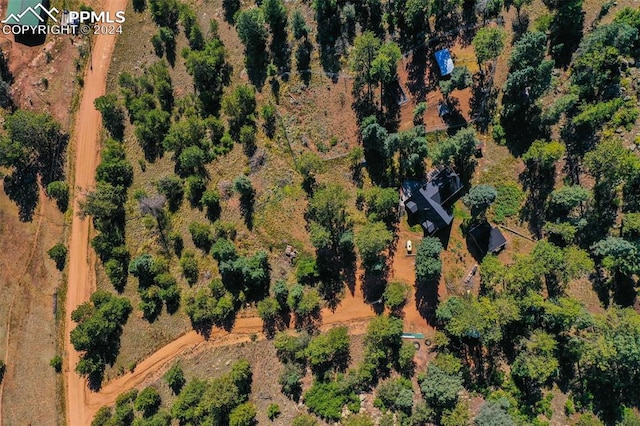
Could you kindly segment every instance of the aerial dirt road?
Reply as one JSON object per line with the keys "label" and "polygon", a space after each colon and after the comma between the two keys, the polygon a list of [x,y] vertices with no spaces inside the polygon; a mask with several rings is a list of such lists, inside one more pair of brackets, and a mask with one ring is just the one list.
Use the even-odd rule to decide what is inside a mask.
{"label": "aerial dirt road", "polygon": [[[79,305],[88,300],[95,287],[95,277],[92,266],[94,256],[89,251],[89,238],[90,218],[82,219],[78,216],[78,200],[83,190],[94,186],[95,170],[99,160],[99,134],[101,127],[101,116],[94,106],[94,99],[105,94],[107,74],[116,39],[116,35],[97,35],[95,41],[90,59],[92,63],[85,73],[82,100],[76,118],[73,136],[76,156],[74,161],[75,167],[73,214],[69,251],[69,276],[66,299],[65,350],[67,357],[66,374],[67,396],[66,400],[67,414],[67,423],[74,426],[90,424],[91,419],[86,410],[87,388],[86,381],[74,372],[79,356],[70,343],[70,332],[75,326],[71,319],[71,312]],[[103,10],[108,11],[112,17],[118,10],[125,10],[127,0],[103,0]]]}
{"label": "aerial dirt road", "polygon": [[[250,334],[261,334],[263,322],[259,317],[237,318],[231,333],[218,329],[213,330],[208,341],[194,331],[189,332],[163,347],[138,364],[133,372],[128,373],[104,385],[102,389],[96,393],[87,392],[85,400],[86,404],[83,423],[77,424],[89,424],[96,411],[102,406],[114,404],[118,395],[138,386],[146,379],[155,373],[160,372],[169,367],[169,363],[179,355],[192,350],[204,349],[214,346],[225,346],[250,341]],[[362,334],[366,327],[366,321],[375,315],[370,306],[365,303],[360,292],[356,291],[355,295],[348,294],[337,309],[333,312],[328,309],[323,309],[321,330],[325,330],[338,325],[347,325],[351,334]]]}

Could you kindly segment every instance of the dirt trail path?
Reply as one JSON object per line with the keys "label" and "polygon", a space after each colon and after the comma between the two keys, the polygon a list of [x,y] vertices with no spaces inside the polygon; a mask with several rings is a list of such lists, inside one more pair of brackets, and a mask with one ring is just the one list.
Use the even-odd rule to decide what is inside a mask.
{"label": "dirt trail path", "polygon": [[[74,372],[79,356],[70,343],[70,332],[74,326],[70,313],[79,305],[88,300],[95,287],[95,275],[92,270],[93,256],[89,251],[89,219],[81,219],[78,215],[78,201],[81,190],[94,186],[96,166],[99,160],[99,134],[101,123],[101,117],[94,107],[94,100],[105,93],[107,73],[116,39],[116,35],[97,35],[92,51],[91,65],[85,74],[85,81],[81,104],[77,115],[74,135],[76,157],[75,162],[75,187],[73,205],[74,211],[69,250],[69,278],[66,299],[66,316],[65,349],[67,356],[66,374],[67,394],[67,423],[73,425],[82,425],[91,423],[85,409],[88,391],[85,380]],[[125,10],[127,0],[103,0],[103,10],[108,11],[112,17],[117,10]]]}
{"label": "dirt trail path", "polygon": [[[207,348],[219,346],[227,346],[249,340],[249,335],[262,333],[262,319],[255,317],[237,319],[231,333],[216,328],[212,333],[208,341],[194,331],[190,331],[157,351],[138,364],[133,372],[128,373],[106,384],[98,393],[86,393],[86,407],[84,420],[80,424],[89,424],[96,411],[102,406],[114,404],[118,395],[140,385],[144,380],[168,367],[170,362],[179,355],[191,350],[197,350],[200,345]],[[326,309],[322,310],[322,330],[341,325],[349,325],[353,334],[362,334],[366,328],[364,322],[375,315],[371,307],[364,302],[361,292],[357,290],[354,295],[348,294],[343,300],[340,306],[334,311]]]}

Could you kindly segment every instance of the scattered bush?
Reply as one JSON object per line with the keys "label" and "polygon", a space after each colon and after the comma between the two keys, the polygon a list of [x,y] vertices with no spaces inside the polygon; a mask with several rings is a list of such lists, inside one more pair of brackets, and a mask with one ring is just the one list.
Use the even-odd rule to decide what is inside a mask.
{"label": "scattered bush", "polygon": [[50,366],[53,367],[56,373],[60,373],[62,370],[63,361],[61,356],[59,355],[55,355],[50,361]]}
{"label": "scattered bush", "polygon": [[282,413],[278,404],[273,403],[271,404],[270,404],[267,410],[267,415],[270,420],[273,421]]}
{"label": "scattered bush", "polygon": [[175,395],[179,394],[183,387],[186,382],[185,380],[183,371],[179,364],[175,364],[165,373],[164,378],[167,383]]}
{"label": "scattered bush", "polygon": [[56,264],[56,268],[61,271],[64,269],[66,261],[67,252],[67,248],[62,243],[58,243],[46,252],[49,256]]}
{"label": "scattered bush", "polygon": [[315,382],[309,390],[304,394],[304,402],[311,412],[328,421],[336,421],[340,420],[344,406],[351,403],[359,403],[359,399],[357,395],[346,387],[344,383],[332,381],[327,383]]}
{"label": "scattered bush", "polygon": [[407,284],[402,282],[394,281],[389,283],[388,283],[383,296],[384,301],[387,307],[393,312],[397,312],[403,308],[406,303],[410,288]]}
{"label": "scattered bush", "polygon": [[189,284],[189,285],[193,286],[198,280],[199,276],[199,272],[198,263],[195,257],[195,254],[191,251],[187,250],[181,255],[180,263],[183,275]]}
{"label": "scattered bush", "polygon": [[161,398],[158,392],[155,388],[151,387],[147,387],[140,392],[137,397],[134,405],[136,410],[142,412],[144,417],[149,417],[153,415],[157,412],[159,407],[161,403]]}
{"label": "scattered bush", "polygon": [[69,188],[67,183],[63,181],[55,181],[48,184],[46,188],[46,191],[49,196],[56,200],[57,205],[59,210],[63,212],[67,210],[68,206],[69,198]]}
{"label": "scattered bush", "polygon": [[210,251],[213,240],[210,226],[209,225],[197,222],[192,222],[189,226],[189,231],[191,235],[194,245],[198,248],[206,252]]}
{"label": "scattered bush", "polygon": [[229,415],[229,426],[251,426],[255,424],[256,409],[253,403],[248,402],[239,405],[232,410]]}

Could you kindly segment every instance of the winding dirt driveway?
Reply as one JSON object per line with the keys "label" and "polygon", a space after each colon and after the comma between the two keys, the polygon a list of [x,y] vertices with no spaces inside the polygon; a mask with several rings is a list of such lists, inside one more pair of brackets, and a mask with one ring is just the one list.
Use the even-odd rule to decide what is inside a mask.
{"label": "winding dirt driveway", "polygon": [[[118,395],[138,386],[145,380],[155,374],[161,372],[169,367],[169,363],[181,354],[190,351],[195,351],[212,347],[226,346],[250,341],[250,334],[262,334],[263,321],[259,317],[237,318],[231,333],[218,329],[213,330],[208,341],[192,330],[163,347],[138,364],[133,372],[129,372],[104,385],[100,391],[96,393],[87,392],[85,396],[84,419],[82,424],[89,424],[96,411],[102,406],[114,404]],[[351,334],[362,334],[369,319],[375,315],[370,306],[365,303],[361,293],[356,291],[355,295],[348,294],[336,310],[322,309],[322,330],[341,325],[348,325]]]}
{"label": "winding dirt driveway", "polygon": [[[79,305],[88,300],[95,287],[95,275],[92,267],[94,255],[89,250],[89,239],[90,219],[81,219],[78,215],[79,208],[78,201],[82,190],[92,187],[95,181],[95,172],[99,159],[99,135],[101,127],[101,116],[94,106],[94,99],[105,94],[107,74],[116,39],[116,35],[98,35],[93,46],[91,58],[92,63],[85,73],[82,99],[76,120],[73,136],[75,151],[75,187],[73,205],[74,212],[69,247],[69,276],[66,299],[65,351],[67,355],[66,376],[67,394],[66,403],[68,424],[75,426],[90,424],[91,418],[86,409],[86,403],[88,390],[85,380],[74,371],[80,356],[74,349],[70,341],[70,332],[74,327],[70,313]],[[112,16],[119,10],[125,10],[127,0],[104,0],[102,10],[109,11]]]}

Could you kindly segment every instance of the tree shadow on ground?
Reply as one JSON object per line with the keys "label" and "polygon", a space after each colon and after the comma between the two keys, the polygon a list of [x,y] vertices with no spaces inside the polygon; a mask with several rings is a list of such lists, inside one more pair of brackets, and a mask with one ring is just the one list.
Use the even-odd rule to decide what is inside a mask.
{"label": "tree shadow on ground", "polygon": [[240,10],[241,4],[239,0],[223,0],[222,4],[224,11],[224,17],[225,21],[232,25],[235,23],[234,18],[235,14]]}
{"label": "tree shadow on ground", "polygon": [[236,312],[234,309],[233,313],[226,318],[222,320],[218,321],[212,321],[208,320],[204,321],[196,322],[191,321],[192,327],[197,333],[203,336],[205,340],[209,340],[214,326],[221,328],[229,333],[232,330],[235,323],[236,317]]}
{"label": "tree shadow on ground", "polygon": [[374,274],[365,272],[361,276],[362,290],[365,302],[370,304],[375,313],[379,315],[384,312],[384,303],[382,303],[382,299],[387,283],[386,273]]}
{"label": "tree shadow on ground", "polygon": [[608,280],[604,275],[601,266],[597,265],[594,272],[590,274],[588,278],[592,285],[593,290],[597,295],[603,307],[606,309],[608,308],[611,302],[611,290],[609,285]]}
{"label": "tree shadow on ground", "polygon": [[527,199],[520,213],[520,220],[528,222],[530,231],[539,239],[542,238],[542,228],[545,223],[546,200],[554,188],[554,177],[556,168],[553,166],[547,170],[537,167],[533,169],[528,168],[523,171],[519,177],[525,191],[528,191],[527,195]]}
{"label": "tree shadow on ground", "polygon": [[302,81],[304,82],[305,86],[309,86],[311,80],[312,74],[310,68],[311,60],[311,56],[314,48],[312,43],[306,39],[300,43],[296,49],[295,53],[296,59],[296,68],[301,77]]}
{"label": "tree shadow on ground", "polygon": [[462,114],[460,108],[460,102],[458,98],[453,96],[449,96],[445,102],[450,112],[442,117],[443,121],[448,125],[449,129],[457,129],[462,127],[466,127],[468,123],[466,119]]}
{"label": "tree shadow on ground", "polygon": [[282,331],[287,330],[291,324],[292,316],[291,312],[288,311],[281,313],[280,317],[270,320],[263,322],[263,332],[267,339],[273,339],[276,333]]}
{"label": "tree shadow on ground", "polygon": [[17,204],[20,222],[28,222],[32,220],[39,199],[37,179],[37,170],[33,167],[29,167],[17,169],[11,174],[4,177],[4,191],[11,200]]}
{"label": "tree shadow on ground", "polygon": [[557,66],[565,68],[571,63],[572,56],[582,39],[583,31],[584,17],[585,13],[582,9],[582,0],[570,0],[563,3],[556,12],[551,23],[549,36],[551,49],[550,53]]}
{"label": "tree shadow on ground", "polygon": [[266,80],[269,61],[269,57],[267,51],[262,52],[253,54],[251,57],[251,61],[247,61],[246,66],[247,75],[252,84],[256,87],[258,91],[261,91],[264,84]]}
{"label": "tree shadow on ground", "polygon": [[317,250],[317,264],[319,276],[323,278],[319,284],[318,289],[319,293],[324,300],[329,308],[334,311],[340,303],[344,292],[345,282],[352,293],[355,291],[355,284],[356,280],[355,275],[356,267],[355,260],[355,253],[352,251],[338,254],[327,248]]}
{"label": "tree shadow on ground", "polygon": [[498,89],[492,86],[486,87],[486,79],[483,79],[480,73],[476,73],[473,77],[473,83],[471,87],[471,97],[469,103],[470,110],[469,114],[478,130],[482,133],[486,133],[497,108],[497,102]]}
{"label": "tree shadow on ground", "polygon": [[283,37],[283,35],[276,36],[274,35],[271,42],[270,49],[272,53],[272,58],[273,62],[278,69],[278,74],[283,74],[287,73],[291,71],[291,46],[287,43],[286,36],[286,28]]}
{"label": "tree shadow on ground", "polygon": [[439,303],[438,284],[439,277],[436,279],[424,284],[416,282],[415,285],[415,299],[416,307],[421,316],[426,320],[429,325],[434,326],[436,322],[435,314]]}
{"label": "tree shadow on ground", "polygon": [[512,22],[512,27],[513,35],[511,45],[515,44],[522,35],[528,31],[530,20],[529,15],[526,11],[521,11],[519,15]]}
{"label": "tree shadow on ground", "polygon": [[242,194],[240,198],[240,206],[241,214],[244,220],[245,224],[250,231],[253,229],[254,207],[255,197],[253,191],[249,194]]}
{"label": "tree shadow on ground", "polygon": [[636,284],[632,278],[628,276],[616,276],[614,281],[613,298],[613,302],[617,305],[623,307],[629,307],[634,306],[637,300],[637,293],[635,289],[635,284]]}
{"label": "tree shadow on ground", "polygon": [[540,116],[542,111],[538,105],[531,105],[531,107],[522,109],[522,111],[508,118],[501,116],[501,124],[504,130],[506,137],[506,145],[512,155],[516,157],[522,156],[536,139],[548,139],[550,135],[548,126],[543,124]]}
{"label": "tree shadow on ground", "polygon": [[353,268],[348,265],[343,267],[341,275],[342,275],[342,279],[346,284],[348,289],[351,293],[351,295],[355,295],[356,281],[356,271],[355,264],[352,264]]}
{"label": "tree shadow on ground", "polygon": [[294,323],[296,330],[301,331],[305,331],[312,335],[317,331],[322,323],[322,313],[320,309],[318,309],[305,316],[295,315],[295,319]]}
{"label": "tree shadow on ground", "polygon": [[406,64],[407,78],[406,86],[415,102],[417,103],[425,101],[428,93],[429,93],[429,88],[425,82],[428,60],[427,46],[421,46],[414,51],[411,57],[411,61]]}

